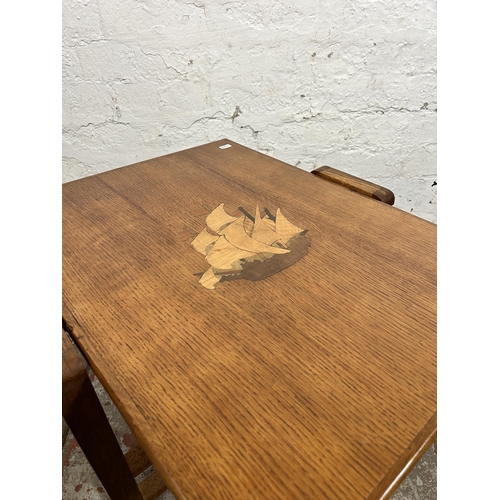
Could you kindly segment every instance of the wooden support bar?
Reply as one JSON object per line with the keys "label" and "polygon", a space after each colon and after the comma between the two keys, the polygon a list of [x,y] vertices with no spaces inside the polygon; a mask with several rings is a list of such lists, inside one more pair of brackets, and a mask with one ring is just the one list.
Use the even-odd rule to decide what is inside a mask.
{"label": "wooden support bar", "polygon": [[140,490],[144,500],[153,500],[155,499],[167,490],[167,488],[161,477],[157,471],[154,472],[141,482],[140,482],[138,486]]}
{"label": "wooden support bar", "polygon": [[136,477],[147,469],[152,466],[152,464],[144,451],[140,446],[136,446],[135,448],[131,448],[125,455],[128,466],[132,473],[134,477]]}
{"label": "wooden support bar", "polygon": [[365,196],[370,197],[383,202],[389,205],[393,205],[395,200],[393,192],[388,189],[373,183],[364,180],[355,176],[343,172],[328,166],[322,166],[310,172],[330,182],[338,184],[350,190]]}

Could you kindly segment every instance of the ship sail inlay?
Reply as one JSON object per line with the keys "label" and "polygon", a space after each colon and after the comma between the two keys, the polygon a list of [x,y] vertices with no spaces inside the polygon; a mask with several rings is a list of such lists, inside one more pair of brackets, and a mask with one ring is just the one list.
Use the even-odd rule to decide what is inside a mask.
{"label": "ship sail inlay", "polygon": [[241,279],[257,281],[271,276],[295,263],[307,254],[311,239],[306,234],[307,230],[302,229],[287,220],[278,207],[275,218],[265,207],[265,214],[262,218],[257,205],[254,218],[240,206],[241,216],[237,217],[227,214],[222,203],[206,216],[206,227],[191,241],[191,246],[204,256],[210,266],[201,276],[199,283],[206,288],[213,290],[219,282]]}

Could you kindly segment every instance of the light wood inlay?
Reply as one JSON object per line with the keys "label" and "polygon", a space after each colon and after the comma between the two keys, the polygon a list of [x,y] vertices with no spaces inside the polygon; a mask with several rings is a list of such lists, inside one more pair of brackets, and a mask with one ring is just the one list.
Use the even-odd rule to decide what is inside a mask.
{"label": "light wood inlay", "polygon": [[[267,220],[262,220],[257,206],[254,218],[243,207],[239,207],[239,216],[235,217],[225,213],[224,204],[219,204],[206,218],[206,227],[190,242],[194,249],[203,255],[211,267],[202,274],[199,283],[207,289],[214,290],[218,282],[241,279],[256,281],[266,278],[290,266],[306,255],[310,241],[308,237],[304,238],[306,232],[290,223],[283,215],[278,207],[272,221],[266,214]],[[283,257],[286,253],[291,255]],[[299,236],[301,241],[296,240]]]}

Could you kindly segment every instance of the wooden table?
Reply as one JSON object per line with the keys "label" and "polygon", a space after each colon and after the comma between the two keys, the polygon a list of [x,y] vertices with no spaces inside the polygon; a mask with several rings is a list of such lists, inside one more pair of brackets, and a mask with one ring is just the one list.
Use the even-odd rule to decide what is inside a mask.
{"label": "wooden table", "polygon": [[[436,436],[436,226],[412,215],[347,190],[301,170],[227,140],[223,140],[64,184],[63,189],[63,322],[177,499],[387,499]],[[251,243],[240,234],[243,227],[249,238],[274,228],[280,240]],[[231,243],[244,257],[232,262],[224,248]],[[297,255],[301,244],[300,256],[287,267],[285,260]]]}

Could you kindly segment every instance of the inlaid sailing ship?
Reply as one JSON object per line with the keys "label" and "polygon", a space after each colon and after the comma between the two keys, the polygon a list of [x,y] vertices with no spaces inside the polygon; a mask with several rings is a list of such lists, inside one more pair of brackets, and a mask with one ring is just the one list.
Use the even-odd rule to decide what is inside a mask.
{"label": "inlaid sailing ship", "polygon": [[254,217],[240,206],[239,211],[243,215],[236,217],[226,213],[223,202],[206,217],[206,227],[190,242],[194,249],[202,254],[210,266],[199,279],[199,283],[207,289],[214,289],[218,282],[240,279],[260,280],[272,275],[292,265],[306,255],[310,244],[310,238],[306,235],[307,231],[296,226],[286,219],[278,207],[275,217],[266,207],[264,217],[257,206]]}

